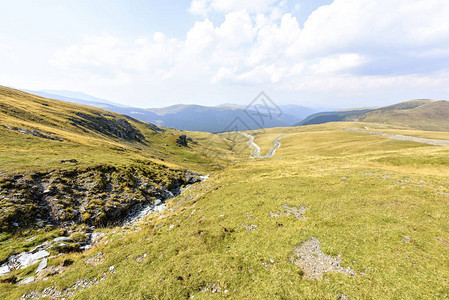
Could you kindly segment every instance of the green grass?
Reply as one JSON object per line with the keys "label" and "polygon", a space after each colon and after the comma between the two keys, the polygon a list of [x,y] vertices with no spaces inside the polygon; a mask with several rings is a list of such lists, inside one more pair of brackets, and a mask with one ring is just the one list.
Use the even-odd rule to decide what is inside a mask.
{"label": "green grass", "polygon": [[[226,147],[226,141],[212,134],[197,132],[190,132],[186,134],[198,143],[190,143],[188,147],[180,147],[175,143],[178,136],[185,133],[179,130],[169,129],[162,131],[155,131],[146,123],[115,113],[87,106],[48,99],[0,86],[0,125],[22,128],[30,130],[34,130],[62,138],[64,141],[55,141],[29,135],[0,126],[0,171],[8,173],[18,173],[26,171],[41,171],[55,168],[60,169],[68,166],[61,166],[60,161],[66,159],[76,159],[80,167],[102,164],[107,164],[117,166],[125,166],[139,159],[150,158],[155,162],[175,168],[187,168],[199,172],[211,172],[227,165],[232,158],[232,154]],[[143,135],[145,140],[140,142],[127,140],[108,135],[108,131],[97,131],[85,126],[75,124],[75,122],[86,122],[79,114],[111,120],[125,120]],[[103,126],[99,120],[98,126]]]}
{"label": "green grass", "polygon": [[415,100],[401,103],[369,112],[359,117],[355,117],[358,121],[379,123],[399,125],[423,130],[440,131],[449,131],[449,101],[421,100]]}
{"label": "green grass", "polygon": [[[351,299],[424,299],[448,296],[449,267],[446,253],[449,249],[448,165],[449,149],[410,142],[389,140],[385,137],[341,131],[349,126],[345,123],[283,129],[271,129],[257,135],[257,139],[267,152],[273,137],[285,132],[292,133],[282,138],[282,145],[273,158],[262,160],[240,159],[238,164],[229,167],[170,202],[172,208],[161,218],[154,216],[136,232],[108,229],[108,235],[102,243],[86,253],[68,255],[76,262],[67,271],[46,281],[18,288],[7,284],[1,285],[1,296],[13,299],[28,291],[55,285],[61,288],[69,287],[78,279],[100,277],[114,264],[117,273],[108,275],[104,281],[77,294],[78,299],[96,298],[101,299],[168,299],[179,298],[212,299],[225,297],[241,299],[336,299],[339,293]],[[349,266],[358,274],[354,277],[341,274],[326,274],[323,280],[310,281],[302,277],[302,271],[289,261],[294,249],[311,237],[319,238],[323,252],[333,256],[340,255],[344,266]],[[283,204],[297,207],[306,205],[305,219],[298,220],[291,216],[270,217],[270,212],[280,213]],[[83,260],[99,252],[105,253],[105,260],[100,266],[86,266]],[[239,147],[242,157],[249,156],[249,147]],[[394,163],[394,157],[410,157],[403,163]],[[220,292],[203,291],[208,286],[220,287]],[[247,231],[242,224],[259,226],[257,230]],[[141,264],[134,259],[146,253],[147,257]]]}
{"label": "green grass", "polygon": [[[149,160],[175,168],[186,168],[212,174],[209,180],[195,185],[176,198],[169,201],[169,208],[161,214],[148,217],[137,231],[120,228],[101,229],[106,235],[100,243],[87,252],[67,254],[49,261],[50,266],[60,265],[66,258],[75,261],[64,273],[24,286],[0,283],[0,299],[16,299],[28,292],[54,286],[60,289],[71,287],[78,279],[100,278],[106,274],[105,280],[76,294],[75,299],[185,299],[193,297],[199,299],[336,299],[338,294],[354,299],[428,299],[449,297],[449,268],[447,255],[449,248],[449,148],[389,139],[384,136],[345,131],[343,129],[368,127],[373,130],[437,139],[449,139],[448,133],[426,132],[404,127],[370,123],[335,123],[299,127],[266,129],[253,133],[263,155],[271,148],[275,137],[288,132],[274,157],[267,159],[249,159],[250,152],[246,138],[236,134],[187,133],[168,129],[164,132],[156,132],[138,122],[130,121],[147,139],[143,143],[123,141],[93,132],[80,132],[64,123],[57,129],[56,123],[65,121],[70,108],[44,106],[57,111],[56,116],[43,118],[41,109],[32,106],[36,113],[26,120],[6,114],[0,123],[8,122],[18,127],[35,128],[65,137],[63,142],[48,141],[0,128],[1,139],[0,152],[1,172],[10,173],[53,168],[74,168],[59,164],[60,159],[78,159],[80,169],[97,163],[126,166],[134,165],[137,160]],[[325,254],[341,257],[343,266],[350,266],[358,275],[326,274],[323,280],[306,280],[300,268],[289,261],[294,249],[312,237],[317,237]],[[52,230],[31,231],[14,234],[3,233],[0,239],[0,258],[4,259],[14,251],[18,253],[59,233]],[[301,220],[291,216],[270,217],[270,213],[281,214],[283,204],[296,207],[306,206],[305,218]],[[174,141],[181,134],[186,134],[197,142],[189,148],[178,147]],[[101,252],[106,256],[101,264],[94,266],[85,263],[86,259]],[[18,271],[15,276],[23,278],[34,273],[35,266]],[[257,225],[257,230],[247,231],[243,225]],[[109,273],[109,266],[115,266],[116,273]],[[136,261],[144,254],[148,256],[141,262]],[[32,236],[38,236],[36,240],[26,242]],[[211,287],[219,291],[212,294]]]}

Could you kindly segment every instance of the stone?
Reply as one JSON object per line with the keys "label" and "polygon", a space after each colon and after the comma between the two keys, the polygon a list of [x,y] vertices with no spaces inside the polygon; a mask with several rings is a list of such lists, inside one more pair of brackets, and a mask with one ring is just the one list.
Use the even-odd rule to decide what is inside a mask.
{"label": "stone", "polygon": [[45,244],[41,244],[35,247],[31,250],[28,252],[34,253],[47,249],[50,245],[47,243],[43,243]]}
{"label": "stone", "polygon": [[9,266],[7,264],[3,264],[5,265],[0,266],[0,276],[6,275],[7,274],[11,271]]}
{"label": "stone", "polygon": [[24,279],[18,283],[19,285],[28,284],[32,282],[34,282],[35,279],[34,276],[29,276],[31,277],[28,277]]}
{"label": "stone", "polygon": [[14,265],[18,267],[23,268],[30,266],[36,263],[42,259],[50,255],[50,253],[45,250],[42,250],[35,253],[23,252],[17,255],[12,256],[8,259],[8,263]]}
{"label": "stone", "polygon": [[186,135],[180,135],[176,141],[177,144],[181,146],[187,147],[188,145],[188,143]]}
{"label": "stone", "polygon": [[86,245],[79,248],[83,251],[87,251],[93,247],[90,245]]}
{"label": "stone", "polygon": [[72,240],[68,237],[56,237],[58,238],[54,238],[53,241],[54,242],[71,242]]}
{"label": "stone", "polygon": [[47,267],[48,262],[47,258],[44,258],[39,264],[35,272],[35,273],[39,273],[39,272]]}

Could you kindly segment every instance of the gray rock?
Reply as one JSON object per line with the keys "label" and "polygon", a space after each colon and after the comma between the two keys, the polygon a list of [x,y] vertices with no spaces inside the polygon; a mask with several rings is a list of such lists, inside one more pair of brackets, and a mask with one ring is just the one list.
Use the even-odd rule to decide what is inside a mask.
{"label": "gray rock", "polygon": [[5,265],[0,266],[0,276],[6,275],[7,274],[11,271],[9,266],[7,264],[3,264]]}
{"label": "gray rock", "polygon": [[58,238],[54,238],[53,241],[54,242],[71,242],[72,240],[68,237],[56,237]]}
{"label": "gray rock", "polygon": [[44,258],[39,264],[35,272],[35,273],[39,273],[39,272],[47,267],[48,260],[46,259],[48,258]]}
{"label": "gray rock", "polygon": [[19,285],[28,284],[32,282],[34,282],[35,279],[34,276],[29,276],[31,277],[28,277],[24,279],[18,283]]}
{"label": "gray rock", "polygon": [[39,251],[45,250],[45,249],[49,248],[50,244],[46,243],[42,244],[41,244],[35,247],[31,250],[28,252],[33,253],[35,253]]}
{"label": "gray rock", "polygon": [[80,248],[82,251],[86,251],[92,248],[92,246],[90,245],[87,245],[83,246]]}
{"label": "gray rock", "polygon": [[8,259],[8,263],[9,262],[20,267],[20,268],[24,268],[32,265],[36,263],[42,259],[50,255],[50,253],[45,250],[43,250],[35,253],[23,252],[17,255],[13,256]]}

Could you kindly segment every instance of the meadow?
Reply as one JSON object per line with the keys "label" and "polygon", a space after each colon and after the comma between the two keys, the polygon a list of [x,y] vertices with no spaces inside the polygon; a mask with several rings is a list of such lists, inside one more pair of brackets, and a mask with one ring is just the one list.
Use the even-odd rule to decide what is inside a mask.
{"label": "meadow", "polygon": [[[104,278],[88,288],[79,290],[74,299],[169,299],[178,298],[211,299],[227,297],[235,299],[336,299],[343,296],[349,299],[424,299],[449,297],[449,206],[449,153],[447,148],[406,141],[391,140],[385,137],[346,131],[342,129],[374,127],[365,123],[330,123],[303,127],[267,129],[253,133],[263,153],[271,147],[273,138],[285,133],[280,149],[270,159],[252,159],[247,144],[236,135],[235,139],[244,143],[234,147],[235,162],[222,170],[212,171],[208,180],[193,186],[176,198],[169,201],[169,209],[158,215],[151,216],[135,229],[104,228],[105,237],[92,250],[79,254],[74,253],[49,261],[54,265],[61,264],[62,259],[71,258],[75,263],[63,273],[25,286],[0,284],[0,297],[12,300],[34,290],[40,291],[51,286],[61,290],[71,287],[80,279]],[[318,239],[325,254],[334,257],[339,256],[343,267],[350,267],[356,275],[326,272],[321,280],[310,280],[304,277],[304,271],[292,262],[294,250],[310,238]],[[443,139],[441,133],[418,131],[410,128],[379,125],[385,131]],[[284,211],[286,207],[305,207],[304,218],[298,219]],[[85,262],[100,253],[105,258],[94,267]]]}

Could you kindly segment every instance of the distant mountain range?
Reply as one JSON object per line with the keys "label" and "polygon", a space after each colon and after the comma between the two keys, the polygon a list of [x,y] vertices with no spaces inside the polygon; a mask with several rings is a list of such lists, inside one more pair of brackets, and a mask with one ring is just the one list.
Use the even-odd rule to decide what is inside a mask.
{"label": "distant mountain range", "polygon": [[291,126],[302,120],[309,115],[318,112],[314,109],[297,105],[280,105],[275,107],[271,107],[272,111],[255,108],[247,108],[243,106],[232,104],[227,104],[216,106],[184,105],[175,105],[162,108],[151,108],[145,109],[125,106],[78,92],[54,90],[33,91],[25,90],[24,91],[43,97],[88,105],[131,116],[137,119],[155,124],[159,126],[174,128],[182,130],[195,131],[217,132],[239,130],[251,130],[263,128],[282,127],[286,127]]}

